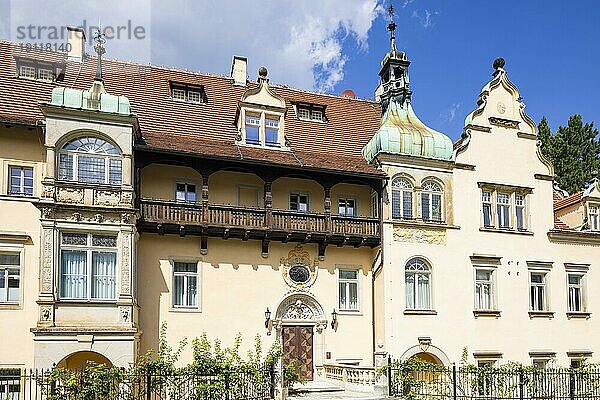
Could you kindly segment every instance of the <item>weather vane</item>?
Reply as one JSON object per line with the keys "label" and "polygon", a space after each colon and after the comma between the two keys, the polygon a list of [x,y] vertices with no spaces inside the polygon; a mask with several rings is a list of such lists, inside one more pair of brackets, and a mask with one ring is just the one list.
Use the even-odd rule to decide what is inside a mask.
{"label": "weather vane", "polygon": [[105,34],[101,32],[100,22],[99,22],[97,31],[94,37],[94,42],[97,44],[93,47],[98,56],[98,62],[97,69],[95,77],[95,80],[103,81],[102,66],[102,56],[105,52],[104,44],[106,41]]}
{"label": "weather vane", "polygon": [[390,18],[390,22],[388,26],[388,29],[391,33],[393,38],[396,25],[394,21],[394,9],[392,1],[390,1],[390,5],[388,9],[388,13]]}

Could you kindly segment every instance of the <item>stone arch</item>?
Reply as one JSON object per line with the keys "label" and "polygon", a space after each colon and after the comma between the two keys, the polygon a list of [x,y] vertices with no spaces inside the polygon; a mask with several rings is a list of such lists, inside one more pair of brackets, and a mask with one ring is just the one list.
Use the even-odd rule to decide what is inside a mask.
{"label": "stone arch", "polygon": [[432,362],[433,360],[435,364],[450,366],[450,361],[446,354],[439,348],[433,345],[429,345],[425,351],[421,347],[420,345],[415,345],[405,351],[400,358],[403,361],[413,358],[417,358],[426,361]]}
{"label": "stone arch", "polygon": [[278,326],[289,323],[294,324],[314,324],[319,332],[327,327],[327,320],[323,308],[320,304],[313,296],[308,293],[303,292],[289,294],[282,299],[277,308],[275,315],[275,322]]}
{"label": "stone arch", "polygon": [[56,366],[59,368],[64,368],[70,370],[80,370],[84,369],[88,362],[93,362],[97,364],[103,364],[110,367],[114,364],[105,356],[99,353],[92,351],[76,351],[64,357]]}

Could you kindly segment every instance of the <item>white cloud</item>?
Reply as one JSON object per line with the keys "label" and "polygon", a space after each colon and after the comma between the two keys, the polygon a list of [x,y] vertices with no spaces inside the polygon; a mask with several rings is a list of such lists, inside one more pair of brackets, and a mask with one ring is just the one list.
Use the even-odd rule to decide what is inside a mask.
{"label": "white cloud", "polygon": [[402,4],[402,8],[406,8],[406,7],[411,4],[416,0],[404,0]]}
{"label": "white cloud", "polygon": [[452,122],[455,118],[460,110],[462,105],[462,103],[458,102],[460,103],[453,103],[445,112],[440,115],[440,118],[448,122]]}
{"label": "white cloud", "polygon": [[424,28],[428,28],[434,25],[433,18],[434,16],[439,15],[439,11],[431,11],[427,9],[425,9],[422,14],[419,10],[414,10],[411,16],[419,21]]}

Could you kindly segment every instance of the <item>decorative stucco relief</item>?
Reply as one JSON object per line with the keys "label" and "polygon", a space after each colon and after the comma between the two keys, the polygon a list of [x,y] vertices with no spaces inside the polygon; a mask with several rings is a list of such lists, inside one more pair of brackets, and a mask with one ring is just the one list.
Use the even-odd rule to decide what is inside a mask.
{"label": "decorative stucco relief", "polygon": [[84,188],[62,187],[56,187],[56,201],[64,203],[75,204],[79,204],[84,202]]}
{"label": "decorative stucco relief", "polygon": [[[282,272],[284,280],[287,285],[297,290],[308,290],[314,283],[316,281],[318,269],[318,259],[312,259],[309,253],[299,243],[297,246],[288,253],[288,256],[281,259]],[[303,276],[303,271],[305,271],[305,276]]]}
{"label": "decorative stucco relief", "polygon": [[52,322],[53,318],[53,306],[51,305],[40,305],[39,312],[39,321],[45,323],[47,323]]}
{"label": "decorative stucco relief", "polygon": [[44,228],[42,233],[43,235],[42,260],[41,267],[41,293],[52,293],[52,281],[53,259],[53,236],[54,232],[52,228]]}
{"label": "decorative stucco relief", "polygon": [[131,233],[122,233],[122,251],[120,281],[121,279],[121,295],[131,295],[131,286],[130,282],[131,278],[131,265],[130,261],[131,249]]}
{"label": "decorative stucco relief", "polygon": [[406,228],[403,227],[399,228],[394,228],[394,240],[407,242],[414,243],[423,243],[436,244],[441,245],[446,243],[446,234],[445,230],[436,230],[424,228]]}
{"label": "decorative stucco relief", "polygon": [[94,204],[96,205],[111,206],[115,206],[119,204],[121,199],[120,193],[121,192],[117,191],[98,190],[94,192]]}

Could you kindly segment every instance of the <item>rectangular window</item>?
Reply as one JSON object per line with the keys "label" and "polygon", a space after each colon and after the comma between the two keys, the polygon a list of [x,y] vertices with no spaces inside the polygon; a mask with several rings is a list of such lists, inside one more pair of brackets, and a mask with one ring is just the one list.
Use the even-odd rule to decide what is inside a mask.
{"label": "rectangular window", "polygon": [[10,186],[9,193],[18,195],[33,196],[34,183],[33,182],[33,167],[27,167],[9,166]]}
{"label": "rectangular window", "polygon": [[194,103],[200,103],[202,98],[201,95],[201,93],[197,91],[188,91],[187,96],[189,102]]}
{"label": "rectangular window", "polygon": [[310,119],[310,110],[305,108],[298,108],[298,115],[299,119],[306,119],[306,120]]}
{"label": "rectangular window", "polygon": [[260,116],[246,115],[245,125],[246,137],[246,143],[253,144],[260,144],[260,137],[259,133],[260,129]]}
{"label": "rectangular window", "polygon": [[358,270],[339,270],[339,310],[344,311],[359,311],[358,292]]}
{"label": "rectangular window", "polygon": [[595,205],[590,205],[589,208],[589,225],[591,230],[595,231],[599,231],[600,229],[600,207]]}
{"label": "rectangular window", "polygon": [[22,77],[30,79],[36,79],[36,70],[34,67],[25,65],[21,65],[19,71],[19,76]]}
{"label": "rectangular window", "polygon": [[48,69],[44,69],[40,68],[39,70],[38,68],[38,79],[44,81],[48,82],[52,82],[54,78],[54,74],[52,70]]}
{"label": "rectangular window", "polygon": [[19,400],[21,395],[21,370],[18,368],[0,368],[0,400]]}
{"label": "rectangular window", "polygon": [[342,216],[356,216],[356,202],[354,199],[348,198],[339,198],[338,201],[338,214]]}
{"label": "rectangular window", "polygon": [[267,146],[279,146],[279,118],[267,116],[265,119],[265,141]]}
{"label": "rectangular window", "polygon": [[18,303],[20,300],[20,287],[21,275],[20,268],[21,264],[20,257],[20,253],[16,252],[0,252],[0,304],[9,303]]}
{"label": "rectangular window", "polygon": [[535,311],[547,311],[546,296],[546,278],[545,273],[535,272],[530,272],[530,310]]}
{"label": "rectangular window", "polygon": [[476,310],[494,310],[493,293],[493,271],[489,270],[485,270],[477,269],[475,272],[475,306]]}
{"label": "rectangular window", "polygon": [[115,159],[109,159],[109,185],[122,185],[122,164],[121,160]]}
{"label": "rectangular window", "polygon": [[323,119],[323,112],[320,110],[312,110],[312,111],[311,119],[318,121],[322,121]]}
{"label": "rectangular window", "polygon": [[533,359],[532,362],[532,364],[536,370],[545,370],[547,367],[549,360],[547,359]]}
{"label": "rectangular window", "polygon": [[290,203],[289,201],[290,210],[294,211],[307,212],[309,209],[308,196],[307,194],[303,194],[291,193],[290,196]]}
{"label": "rectangular window", "polygon": [[372,217],[377,218],[379,215],[378,207],[379,205],[378,199],[378,195],[375,191],[374,193],[372,193],[371,199]]}
{"label": "rectangular window", "polygon": [[196,185],[187,183],[176,183],[176,200],[179,201],[186,202],[195,203],[197,198],[196,193]]}
{"label": "rectangular window", "polygon": [[72,233],[64,232],[61,234],[60,287],[60,294],[62,299],[101,300],[116,300],[117,235]]}
{"label": "rectangular window", "polygon": [[584,312],[584,302],[583,297],[584,295],[583,274],[570,273],[567,275],[568,283],[568,312]]}
{"label": "rectangular window", "polygon": [[58,179],[62,180],[73,181],[73,156],[69,154],[59,154],[59,168]]}
{"label": "rectangular window", "polygon": [[498,227],[503,228],[510,228],[510,195],[505,193],[497,193],[497,211]]}
{"label": "rectangular window", "polygon": [[484,227],[493,227],[492,210],[492,193],[488,191],[482,191],[483,217],[483,223]]}
{"label": "rectangular window", "polygon": [[105,183],[105,170],[106,166],[105,159],[100,157],[86,156],[82,155],[78,155],[78,167],[77,171],[78,175],[78,181],[85,183]]}
{"label": "rectangular window", "polygon": [[186,94],[185,90],[181,89],[172,89],[172,98],[175,100],[185,101],[186,99]]}
{"label": "rectangular window", "polygon": [[173,262],[173,307],[178,308],[198,308],[198,262]]}
{"label": "rectangular window", "polygon": [[515,202],[516,224],[516,228],[519,230],[526,230],[525,217],[525,196],[517,194],[515,196]]}

